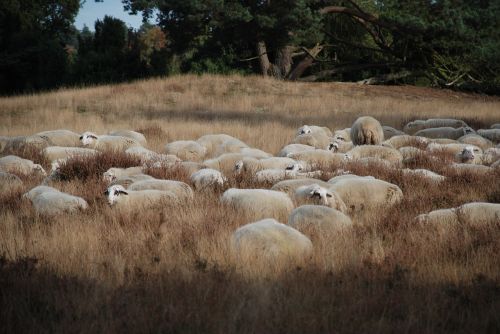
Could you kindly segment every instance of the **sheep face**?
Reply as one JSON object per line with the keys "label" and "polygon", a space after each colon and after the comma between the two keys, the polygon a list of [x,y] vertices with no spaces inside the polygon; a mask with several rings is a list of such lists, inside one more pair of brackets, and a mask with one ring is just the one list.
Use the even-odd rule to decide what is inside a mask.
{"label": "sheep face", "polygon": [[298,163],[295,163],[291,164],[286,167],[286,171],[293,172],[298,172],[303,170],[304,168],[302,164]]}
{"label": "sheep face", "polygon": [[118,199],[118,197],[124,195],[128,195],[128,193],[123,186],[119,185],[113,185],[106,190],[104,194],[108,197],[108,202],[110,205],[114,205]]}
{"label": "sheep face", "polygon": [[41,175],[46,176],[47,174],[43,167],[42,166],[38,164],[34,164],[33,168],[34,172],[41,174]]}
{"label": "sheep face", "polygon": [[237,173],[241,173],[242,172],[244,163],[243,160],[239,160],[238,163],[237,161],[234,167],[234,171]]}
{"label": "sheep face", "polygon": [[82,144],[82,145],[86,146],[91,145],[94,141],[98,139],[97,135],[91,132],[85,132],[79,138]]}
{"label": "sheep face", "polygon": [[298,134],[298,135],[307,134],[311,133],[312,132],[311,128],[307,125],[305,125],[300,128],[299,127]]}
{"label": "sheep face", "polygon": [[466,146],[461,153],[462,161],[469,161],[474,160],[475,156],[474,152],[474,148],[471,146]]}
{"label": "sheep face", "polygon": [[474,134],[475,132],[472,128],[468,127],[464,127],[463,131],[464,133],[464,135],[470,134]]}
{"label": "sheep face", "polygon": [[324,205],[328,205],[328,198],[334,197],[333,196],[333,194],[326,189],[318,185],[314,185],[309,193],[311,198],[316,198],[320,199],[322,204]]}
{"label": "sheep face", "polygon": [[117,179],[116,174],[114,171],[114,168],[110,168],[109,170],[103,173],[103,180],[109,183],[110,183],[116,180]]}
{"label": "sheep face", "polygon": [[327,150],[334,152],[337,152],[339,148],[339,144],[337,142],[333,142],[328,145]]}

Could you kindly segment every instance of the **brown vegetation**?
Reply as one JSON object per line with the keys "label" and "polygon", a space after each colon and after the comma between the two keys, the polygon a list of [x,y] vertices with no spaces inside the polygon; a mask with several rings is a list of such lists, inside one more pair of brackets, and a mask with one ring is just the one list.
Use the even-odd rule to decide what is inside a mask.
{"label": "brown vegetation", "polygon": [[[56,188],[84,198],[89,202],[89,210],[78,214],[51,217],[39,216],[20,195],[42,181],[37,178],[24,178],[25,188],[0,195],[0,323],[3,332],[239,332],[251,333],[413,332],[418,333],[455,332],[497,332],[500,328],[500,224],[478,227],[462,226],[443,235],[431,226],[418,226],[413,219],[418,214],[475,201],[500,202],[500,172],[482,176],[452,171],[442,163],[423,157],[411,167],[428,168],[449,177],[442,184],[435,184],[418,177],[405,177],[399,172],[380,167],[349,164],[343,167],[361,175],[371,175],[398,185],[406,196],[400,205],[376,214],[353,217],[354,228],[315,245],[313,258],[305,266],[285,268],[279,265],[247,268],[230,253],[229,240],[234,230],[250,221],[219,203],[220,192],[206,194],[196,193],[194,201],[177,208],[164,208],[124,215],[109,208],[102,194],[106,187],[100,176],[109,165],[132,166],[135,162],[111,153],[82,161],[75,159],[63,166],[67,180],[53,184]],[[348,127],[359,114],[370,115],[398,128],[409,119],[440,116],[474,119],[479,125],[498,122],[499,100],[407,87],[368,87],[345,84],[298,84],[255,78],[202,76],[174,78],[81,90],[67,90],[41,95],[0,99],[1,135],[28,134],[47,129],[66,128],[78,131],[93,130],[98,133],[117,128],[140,129],[145,133],[152,149],[159,151],[167,141],[196,138],[204,134],[224,132],[235,136],[258,148],[275,153],[292,138],[296,128],[303,124],[322,124],[334,129]],[[150,174],[189,182],[188,176],[178,171],[147,169]],[[241,176],[230,177],[228,187],[271,187],[267,184],[253,184]],[[325,180],[334,175],[334,166],[324,166]]]}

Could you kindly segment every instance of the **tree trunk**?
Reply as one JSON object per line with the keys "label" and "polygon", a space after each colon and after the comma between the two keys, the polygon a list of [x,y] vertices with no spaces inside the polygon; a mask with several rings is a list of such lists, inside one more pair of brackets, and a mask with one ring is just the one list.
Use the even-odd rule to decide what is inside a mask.
{"label": "tree trunk", "polygon": [[259,58],[260,66],[262,75],[264,76],[268,76],[270,72],[271,66],[267,53],[267,50],[266,45],[264,41],[258,41],[256,47],[257,54]]}
{"label": "tree trunk", "polygon": [[294,81],[300,78],[303,74],[314,62],[317,55],[322,51],[323,48],[324,47],[318,44],[315,47],[309,50],[306,50],[307,55],[294,69],[288,76],[288,80]]}
{"label": "tree trunk", "polygon": [[285,46],[277,51],[275,59],[275,73],[273,73],[276,78],[281,79],[286,78],[292,67],[293,60],[292,59],[292,55],[295,48],[291,46]]}

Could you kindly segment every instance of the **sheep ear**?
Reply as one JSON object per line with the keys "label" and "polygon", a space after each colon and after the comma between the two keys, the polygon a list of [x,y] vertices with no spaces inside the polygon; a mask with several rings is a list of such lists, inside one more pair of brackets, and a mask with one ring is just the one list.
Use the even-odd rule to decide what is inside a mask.
{"label": "sheep ear", "polygon": [[123,194],[128,195],[128,192],[121,190],[117,191],[118,194]]}
{"label": "sheep ear", "polygon": [[81,136],[80,135],[79,140],[82,140],[83,138],[83,136]]}
{"label": "sheep ear", "polygon": [[109,191],[107,189],[104,193],[106,196],[109,195]]}
{"label": "sheep ear", "polygon": [[330,193],[327,193],[326,196],[328,197],[332,197],[334,196]]}
{"label": "sheep ear", "polygon": [[89,137],[94,139],[98,139],[97,136],[93,135],[90,135]]}

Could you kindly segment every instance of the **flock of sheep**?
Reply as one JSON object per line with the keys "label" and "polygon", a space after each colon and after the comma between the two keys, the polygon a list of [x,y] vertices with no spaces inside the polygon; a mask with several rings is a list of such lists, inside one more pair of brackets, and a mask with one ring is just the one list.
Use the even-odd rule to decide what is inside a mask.
{"label": "flock of sheep", "polygon": [[[102,177],[109,185],[105,193],[109,205],[115,210],[135,210],[162,205],[190,205],[196,192],[205,192],[224,187],[229,176],[240,175],[254,181],[272,184],[271,189],[227,189],[219,199],[223,205],[257,221],[240,227],[233,233],[232,246],[238,255],[249,259],[278,258],[307,259],[313,250],[311,240],[304,231],[316,230],[321,234],[335,233],[352,225],[352,218],[359,214],[372,215],[378,210],[399,204],[405,195],[398,186],[371,176],[357,176],[342,168],[349,162],[370,166],[376,164],[387,168],[400,170],[404,175],[421,177],[433,182],[442,182],[446,177],[429,170],[404,168],[424,155],[437,160],[441,153],[451,157],[450,168],[471,173],[489,174],[500,167],[500,124],[493,124],[490,129],[474,130],[461,120],[451,119],[432,119],[411,121],[401,131],[382,125],[373,117],[359,117],[350,128],[333,131],[325,127],[303,125],[298,131],[294,139],[275,156],[263,151],[249,146],[237,138],[224,134],[205,135],[196,140],[176,141],[166,144],[164,154],[148,150],[146,139],[141,133],[125,130],[102,135],[87,132],[80,134],[67,130],[46,131],[29,136],[13,137],[0,137],[0,185],[3,190],[22,185],[22,181],[17,175],[41,174],[45,176],[43,183],[22,195],[30,201],[37,212],[48,215],[65,214],[86,209],[90,206],[83,198],[62,192],[48,185],[58,179],[59,167],[75,156],[87,158],[101,151],[120,151],[139,158],[143,165],[127,168],[110,168]],[[422,214],[415,218],[417,222],[432,224],[470,224],[495,223],[500,222],[500,204],[486,203],[469,203],[461,206]],[[145,173],[146,168],[177,168],[190,175],[191,185],[181,181],[157,179]],[[27,147],[38,148],[53,165],[49,176],[40,165],[11,154]],[[341,166],[334,170],[336,176],[327,181],[321,180],[326,168]],[[278,222],[288,219],[285,225]]]}

